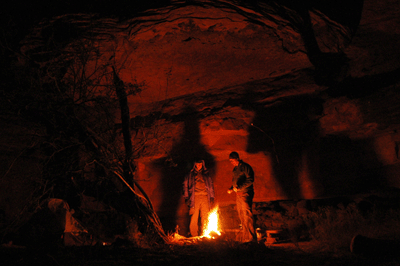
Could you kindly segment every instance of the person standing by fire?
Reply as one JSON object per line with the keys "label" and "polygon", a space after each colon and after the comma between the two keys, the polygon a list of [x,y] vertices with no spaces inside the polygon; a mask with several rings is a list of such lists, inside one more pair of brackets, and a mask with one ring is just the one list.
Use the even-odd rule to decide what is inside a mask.
{"label": "person standing by fire", "polygon": [[234,151],[230,153],[229,157],[230,163],[234,166],[233,173],[232,186],[228,189],[228,193],[236,192],[236,202],[238,214],[242,227],[242,242],[250,242],[257,241],[257,238],[254,227],[254,223],[252,211],[252,206],[254,194],[253,181],[254,183],[254,173],[252,167],[248,164],[240,160],[238,153]]}
{"label": "person standing by fire", "polygon": [[[214,199],[215,195],[213,182],[209,173],[208,169],[206,168],[204,160],[196,160],[192,169],[188,175],[186,175],[183,184],[183,194],[185,201],[189,208],[190,222],[189,228],[191,236],[193,237],[201,235],[203,228],[206,224],[209,212],[214,203]],[[200,231],[198,224],[200,216]]]}

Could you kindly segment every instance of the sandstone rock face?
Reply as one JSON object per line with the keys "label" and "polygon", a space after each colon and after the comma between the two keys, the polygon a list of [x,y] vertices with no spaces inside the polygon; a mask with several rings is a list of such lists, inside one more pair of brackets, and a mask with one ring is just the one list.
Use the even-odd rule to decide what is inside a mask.
{"label": "sandstone rock face", "polygon": [[[132,142],[145,144],[137,160],[137,179],[150,197],[158,214],[168,220],[184,222],[187,210],[181,195],[181,183],[198,156],[204,158],[213,175],[217,202],[222,205],[233,204],[235,197],[225,192],[230,185],[232,168],[227,156],[233,150],[238,151],[243,160],[253,166],[255,173],[255,202],[285,199],[307,199],[365,192],[378,187],[399,187],[399,121],[400,111],[398,87],[399,57],[399,42],[400,7],[394,0],[368,1],[324,1],[318,4],[308,0],[298,4],[287,1],[265,1],[261,3],[228,1],[175,1],[123,20],[118,18],[84,14],[62,15],[43,22],[25,39],[21,51],[43,67],[50,65],[56,71],[63,61],[72,62],[61,78],[68,85],[83,68],[92,81],[94,94],[104,95],[110,80],[111,66],[115,67],[123,82],[140,88],[141,92],[132,94],[128,97],[133,131]],[[88,55],[86,61],[79,59],[82,54]],[[57,47],[47,46],[50,42],[58,43]]]}

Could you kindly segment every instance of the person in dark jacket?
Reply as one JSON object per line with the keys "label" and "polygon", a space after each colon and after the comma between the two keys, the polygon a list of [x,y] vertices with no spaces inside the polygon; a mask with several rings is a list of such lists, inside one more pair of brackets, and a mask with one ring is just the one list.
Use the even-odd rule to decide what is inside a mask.
{"label": "person in dark jacket", "polygon": [[238,214],[242,227],[242,242],[250,242],[257,241],[257,238],[254,227],[254,223],[252,211],[252,206],[254,194],[254,189],[253,185],[254,179],[254,173],[252,167],[248,164],[240,160],[238,152],[231,152],[229,156],[229,160],[234,167],[233,170],[232,186],[228,189],[228,193],[236,192],[236,202]]}
{"label": "person in dark jacket", "polygon": [[[189,208],[190,222],[189,229],[190,227],[190,233],[192,237],[201,235],[203,228],[206,224],[209,212],[211,208],[214,203],[214,186],[208,170],[205,165],[204,160],[196,160],[193,168],[187,176],[185,177],[183,185],[183,194],[185,201]],[[200,216],[200,229],[198,224]]]}

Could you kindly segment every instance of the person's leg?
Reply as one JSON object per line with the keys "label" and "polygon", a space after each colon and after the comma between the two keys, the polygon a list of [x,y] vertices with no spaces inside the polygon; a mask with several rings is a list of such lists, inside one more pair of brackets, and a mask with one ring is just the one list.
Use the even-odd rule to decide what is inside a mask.
{"label": "person's leg", "polygon": [[254,227],[254,221],[252,211],[252,204],[253,196],[254,194],[250,192],[251,193],[243,193],[240,197],[240,201],[241,213],[242,217],[241,219],[243,231],[243,237],[242,241],[245,242],[252,241],[256,241],[257,239]]}
{"label": "person's leg", "polygon": [[199,214],[200,208],[199,210],[200,205],[199,200],[198,201],[196,197],[195,200],[195,204],[194,208],[191,208],[189,214],[191,215],[189,228],[192,237],[198,236],[198,226]]}
{"label": "person's leg", "polygon": [[237,193],[236,196],[236,205],[239,221],[240,219],[241,227],[241,231],[238,238],[237,239],[238,241],[242,241],[243,239],[244,234],[243,229],[244,218],[243,215],[243,203],[244,205],[243,197],[240,195],[242,194]]}
{"label": "person's leg", "polygon": [[204,231],[204,227],[207,226],[208,221],[208,217],[210,209],[209,208],[208,197],[206,196],[201,196],[197,198],[200,202],[200,215],[201,223],[200,234],[201,236]]}

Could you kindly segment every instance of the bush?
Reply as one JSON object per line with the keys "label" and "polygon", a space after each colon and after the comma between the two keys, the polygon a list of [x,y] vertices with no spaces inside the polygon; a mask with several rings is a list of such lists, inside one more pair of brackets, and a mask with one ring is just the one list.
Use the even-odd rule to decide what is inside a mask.
{"label": "bush", "polygon": [[400,210],[388,209],[390,210],[382,210],[374,207],[369,211],[365,213],[360,211],[355,204],[350,204],[345,208],[325,207],[321,208],[315,212],[311,212],[303,218],[308,228],[310,236],[312,239],[320,243],[320,247],[325,250],[334,252],[349,251],[351,240],[355,235],[360,234],[371,238],[392,239],[400,239],[400,229],[398,225],[400,224]]}

